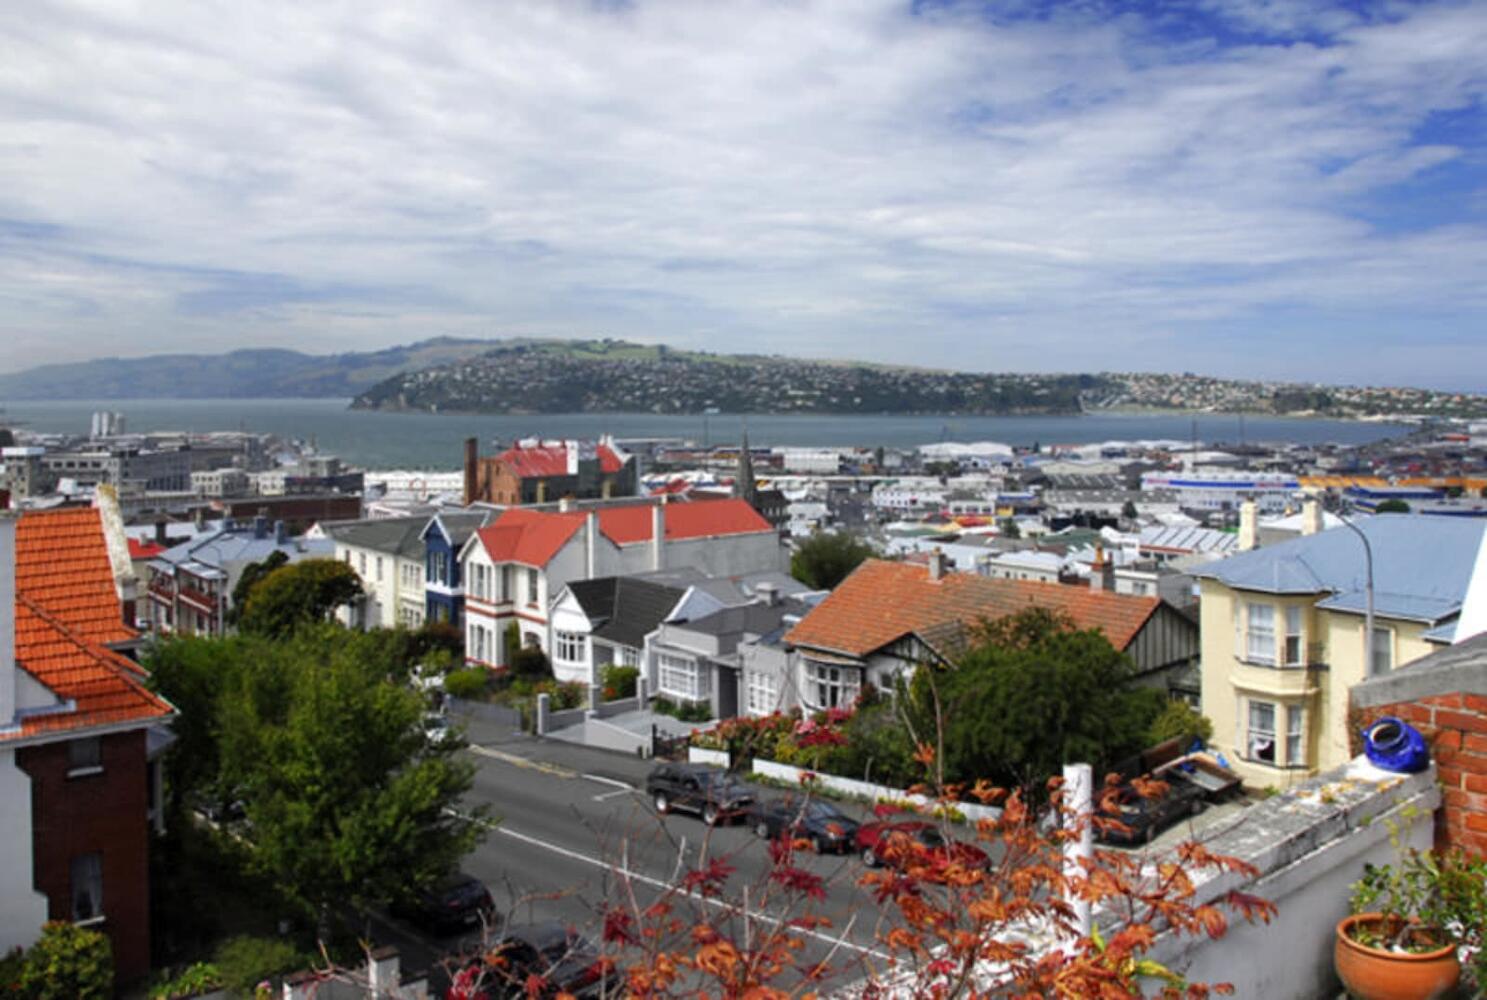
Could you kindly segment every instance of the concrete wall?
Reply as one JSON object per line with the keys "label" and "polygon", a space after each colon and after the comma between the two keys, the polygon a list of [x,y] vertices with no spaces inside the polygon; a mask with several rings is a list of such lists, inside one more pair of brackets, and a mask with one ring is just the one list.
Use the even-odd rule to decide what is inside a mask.
{"label": "concrete wall", "polygon": [[[932,805],[931,800],[924,796],[883,785],[816,772],[755,757],[752,764],[753,773],[786,782],[792,787],[800,787],[802,778],[807,773],[814,774],[822,786],[843,794],[861,796],[874,801],[910,801],[923,806]],[[1001,816],[1001,809],[972,803],[957,803],[955,807],[970,820],[996,819]]]}
{"label": "concrete wall", "polygon": [[0,809],[0,845],[4,845],[4,856],[0,866],[0,954],[8,953],[12,948],[28,948],[37,938],[48,917],[48,897],[33,889],[33,851],[31,785],[29,777],[17,767],[13,749],[0,750]]}

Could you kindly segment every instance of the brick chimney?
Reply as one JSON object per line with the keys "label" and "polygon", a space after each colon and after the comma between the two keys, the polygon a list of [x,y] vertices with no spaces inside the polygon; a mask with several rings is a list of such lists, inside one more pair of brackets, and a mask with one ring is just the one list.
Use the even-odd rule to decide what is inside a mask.
{"label": "brick chimney", "polygon": [[470,437],[464,441],[464,478],[463,497],[464,505],[468,506],[475,501],[478,488],[477,475],[479,455],[478,450],[478,438]]}
{"label": "brick chimney", "polygon": [[1102,546],[1097,544],[1095,558],[1091,565],[1090,588],[1096,591],[1115,591],[1114,570],[1114,561],[1105,554]]}
{"label": "brick chimney", "polygon": [[940,549],[936,548],[929,554],[928,567],[928,579],[932,581],[939,581],[944,578],[947,568],[947,558]]}

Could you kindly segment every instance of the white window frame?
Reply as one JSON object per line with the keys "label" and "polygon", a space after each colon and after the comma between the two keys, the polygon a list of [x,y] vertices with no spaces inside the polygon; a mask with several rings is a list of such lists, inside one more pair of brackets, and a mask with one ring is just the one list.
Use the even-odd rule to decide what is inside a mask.
{"label": "white window frame", "polygon": [[1306,764],[1305,741],[1306,710],[1304,704],[1292,703],[1286,705],[1286,765],[1294,767]]}
{"label": "white window frame", "polygon": [[833,708],[849,708],[855,703],[860,692],[861,683],[860,672],[857,668],[818,663],[806,659],[802,665],[803,682],[802,687],[802,700],[811,710],[823,710]]}
{"label": "white window frame", "polygon": [[1272,665],[1277,665],[1277,651],[1275,621],[1275,605],[1263,602],[1247,602],[1245,610],[1246,633],[1245,638],[1245,659],[1249,662]]}
{"label": "white window frame", "polygon": [[701,701],[709,697],[710,692],[705,671],[694,657],[685,656],[659,651],[656,655],[658,686],[659,692],[666,695],[691,701]]}
{"label": "white window frame", "polygon": [[780,708],[780,679],[778,675],[757,671],[748,671],[746,678],[746,711],[753,715],[769,715]]}
{"label": "white window frame", "polygon": [[[1240,747],[1245,760],[1263,765],[1276,767],[1281,766],[1278,738],[1278,703],[1256,699],[1245,699],[1241,719]],[[1269,729],[1256,725],[1256,712],[1262,709],[1269,709]],[[1270,759],[1266,760],[1261,754],[1265,752],[1263,744],[1268,742]]]}
{"label": "white window frame", "polygon": [[526,587],[527,605],[531,607],[537,607],[539,604],[539,574],[537,569],[529,567],[527,571]]}
{"label": "white window frame", "polygon": [[[1395,665],[1395,652],[1394,645],[1396,637],[1395,629],[1375,622],[1372,653],[1372,662],[1366,664],[1367,676],[1377,676],[1391,672]],[[1367,627],[1365,620],[1363,630]]]}
{"label": "white window frame", "polygon": [[587,661],[587,637],[584,633],[554,630],[554,659],[562,662],[580,664]]}
{"label": "white window frame", "polygon": [[640,650],[634,647],[621,645],[615,647],[615,665],[623,667],[638,667],[640,663]]}
{"label": "white window frame", "polygon": [[1283,618],[1285,630],[1283,642],[1283,665],[1289,667],[1306,666],[1306,654],[1304,618],[1304,608],[1299,605],[1285,605]]}
{"label": "white window frame", "polygon": [[95,851],[72,856],[69,867],[70,882],[69,887],[71,917],[76,924],[85,925],[102,922],[105,918],[103,887],[102,853]]}

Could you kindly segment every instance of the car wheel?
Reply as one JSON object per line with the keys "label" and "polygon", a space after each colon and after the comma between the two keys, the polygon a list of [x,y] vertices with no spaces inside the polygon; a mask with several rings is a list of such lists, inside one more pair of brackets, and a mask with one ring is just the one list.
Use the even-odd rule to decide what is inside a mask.
{"label": "car wheel", "polygon": [[875,868],[879,866],[880,862],[874,851],[871,847],[864,847],[861,853],[861,858],[865,866],[871,868]]}
{"label": "car wheel", "polygon": [[657,813],[664,814],[669,811],[669,801],[667,795],[661,791],[654,794],[654,805]]}
{"label": "car wheel", "polygon": [[760,820],[755,827],[754,831],[759,838],[764,839],[771,839],[771,834],[767,821]]}
{"label": "car wheel", "polygon": [[706,825],[713,826],[718,823],[720,816],[719,811],[716,805],[709,803],[704,806],[701,815],[701,817]]}

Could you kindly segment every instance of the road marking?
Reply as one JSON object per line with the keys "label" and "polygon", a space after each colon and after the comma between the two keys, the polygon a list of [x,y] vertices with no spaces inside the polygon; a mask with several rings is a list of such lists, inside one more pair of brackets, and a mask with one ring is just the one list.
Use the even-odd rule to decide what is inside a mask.
{"label": "road marking", "polygon": [[632,794],[635,790],[633,786],[621,780],[584,772],[580,777],[596,783],[611,786],[614,790],[597,794],[591,797],[592,801],[601,802],[613,798]]}
{"label": "road marking", "polygon": [[576,771],[557,765],[533,760],[514,754],[478,745],[472,744],[467,747],[471,752],[515,766],[533,770],[559,777],[572,779],[579,776]]}
{"label": "road marking", "polygon": [[[679,888],[662,880],[620,867],[600,858],[596,858],[501,825],[495,828],[495,832],[579,862],[611,871],[621,876],[664,890],[672,890],[711,906],[735,912],[738,907],[732,903]],[[813,929],[786,925],[784,930],[803,936],[815,938],[828,944],[888,961],[890,956],[873,948],[852,943],[843,937],[836,937]],[[782,924],[781,919],[762,913],[753,913],[753,918],[778,926]]]}
{"label": "road marking", "polygon": [[634,790],[628,789],[618,789],[607,792],[596,794],[591,797],[592,801],[601,802],[617,797],[631,795]]}

